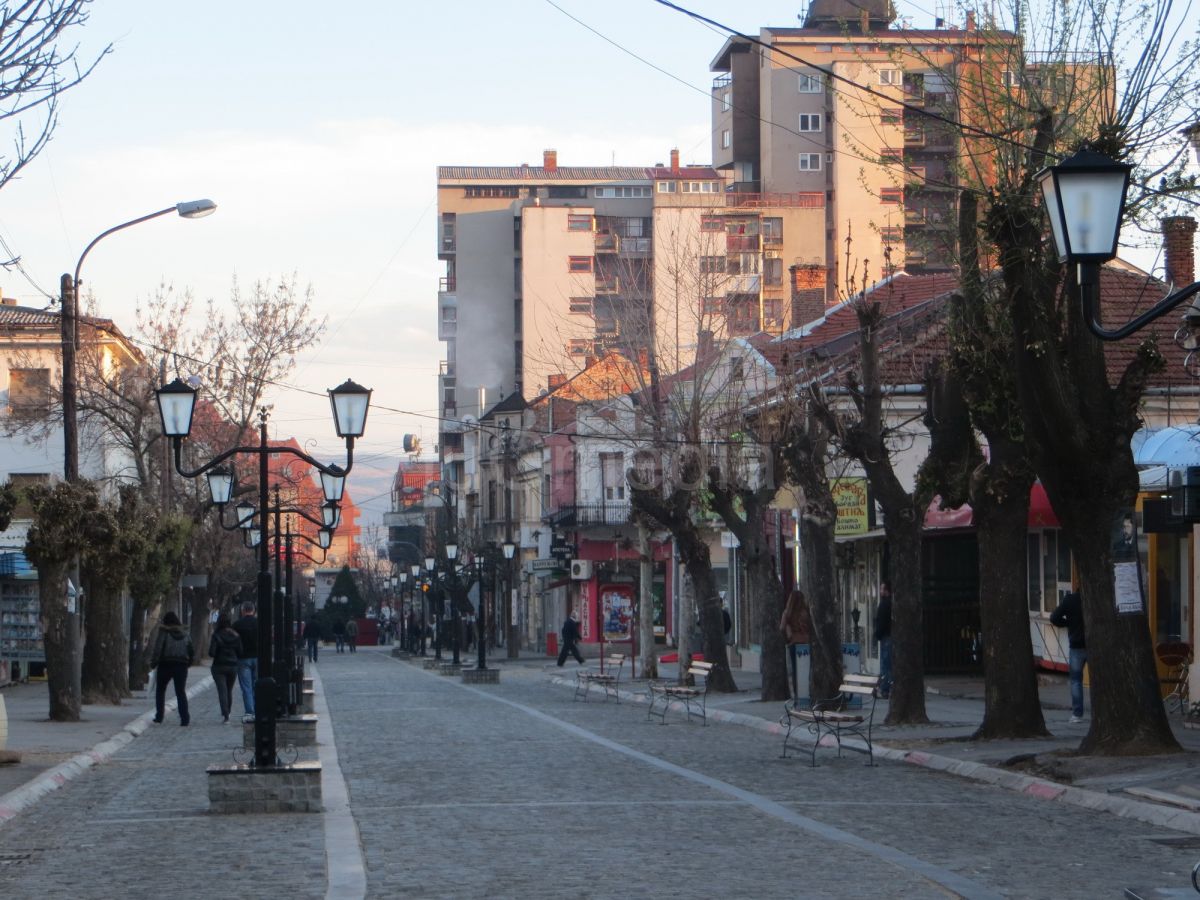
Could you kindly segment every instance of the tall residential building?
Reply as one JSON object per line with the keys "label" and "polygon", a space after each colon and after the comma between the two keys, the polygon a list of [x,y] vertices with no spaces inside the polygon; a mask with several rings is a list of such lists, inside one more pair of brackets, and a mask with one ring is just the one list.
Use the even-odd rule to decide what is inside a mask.
{"label": "tall residential building", "polygon": [[828,303],[902,269],[912,272],[947,270],[955,265],[957,188],[963,178],[988,180],[987,165],[963,163],[972,151],[957,123],[993,115],[993,102],[1019,81],[1004,60],[1019,57],[1019,41],[1012,32],[977,28],[974,14],[968,14],[964,28],[946,27],[940,18],[935,29],[891,28],[896,16],[889,0],[813,0],[800,28],[762,28],[757,43],[738,36],[728,39],[710,66],[718,75],[712,86],[713,164],[730,178],[732,190],[764,195],[803,193],[824,196],[822,272]]}
{"label": "tall residential building", "polygon": [[812,321],[824,308],[824,193],[817,191],[772,195],[730,190],[725,176],[710,166],[683,165],[673,150],[668,163],[642,167],[559,167],[555,150],[546,150],[541,166],[450,166],[438,168],[439,256],[447,266],[439,291],[439,337],[448,347],[440,372],[441,454],[448,478],[457,482],[463,456],[462,433],[490,407],[515,393],[529,401],[613,350],[669,373],[683,367],[705,341],[766,331],[781,335],[795,322]]}

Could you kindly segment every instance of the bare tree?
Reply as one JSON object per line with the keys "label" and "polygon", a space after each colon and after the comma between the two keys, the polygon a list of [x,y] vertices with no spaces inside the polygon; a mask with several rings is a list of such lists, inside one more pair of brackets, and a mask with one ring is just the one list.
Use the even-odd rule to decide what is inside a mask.
{"label": "bare tree", "polygon": [[111,50],[111,45],[106,46],[91,60],[79,60],[77,46],[64,46],[64,38],[87,24],[91,0],[23,0],[14,5],[6,3],[0,10],[0,121],[6,125],[12,150],[0,156],[0,189],[14,178],[49,142],[57,124],[59,102],[65,92],[81,83]]}

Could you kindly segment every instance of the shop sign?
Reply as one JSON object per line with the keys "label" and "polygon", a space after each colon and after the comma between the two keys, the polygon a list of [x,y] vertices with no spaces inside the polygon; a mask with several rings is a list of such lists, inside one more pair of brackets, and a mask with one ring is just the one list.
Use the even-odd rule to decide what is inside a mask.
{"label": "shop sign", "polygon": [[865,476],[831,479],[830,486],[832,495],[837,511],[835,536],[863,535],[868,531],[868,513],[869,509],[868,482]]}

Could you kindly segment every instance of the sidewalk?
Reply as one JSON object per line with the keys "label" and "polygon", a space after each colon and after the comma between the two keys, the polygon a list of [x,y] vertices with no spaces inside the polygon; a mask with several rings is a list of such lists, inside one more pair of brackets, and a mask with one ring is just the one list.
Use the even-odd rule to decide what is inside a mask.
{"label": "sidewalk", "polygon": [[[8,730],[6,749],[21,756],[18,764],[0,765],[0,823],[21,808],[93,765],[104,760],[145,730],[153,716],[154,697],[145,691],[138,691],[120,706],[84,705],[79,722],[51,722],[48,718],[49,702],[47,685],[43,680],[0,687],[7,714]],[[206,666],[195,666],[188,672],[188,697],[192,698],[213,684]],[[173,691],[168,691],[166,723],[178,728]]]}

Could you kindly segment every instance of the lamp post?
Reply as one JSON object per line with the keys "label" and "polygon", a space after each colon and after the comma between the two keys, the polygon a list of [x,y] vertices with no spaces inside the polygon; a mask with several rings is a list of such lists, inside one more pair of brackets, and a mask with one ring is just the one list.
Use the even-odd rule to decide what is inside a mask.
{"label": "lamp post", "polygon": [[454,542],[449,542],[445,546],[451,610],[452,636],[451,646],[452,652],[452,661],[455,666],[460,665],[461,622],[459,606],[456,595],[458,584],[456,561],[458,553],[458,545]]}
{"label": "lamp post", "polygon": [[400,645],[405,650],[411,651],[412,637],[410,625],[406,613],[406,603],[404,598],[408,573],[402,569],[393,578],[393,592],[398,604],[398,612],[397,633],[400,637]]}
{"label": "lamp post", "polygon": [[[110,234],[175,211],[183,218],[199,218],[214,212],[217,206],[210,199],[184,202],[122,223],[103,231],[89,242],[77,261],[73,276],[65,273],[60,278],[60,326],[62,375],[60,392],[63,416],[64,480],[72,484],[79,480],[79,464],[77,378],[77,352],[78,348],[77,321],[78,291],[83,263],[94,246]],[[77,605],[69,604],[66,619],[66,651],[70,658],[74,697],[79,695],[80,662],[82,653]],[[68,583],[81,587],[78,556],[72,559],[68,571]]]}
{"label": "lamp post", "polygon": [[[442,614],[440,610],[435,609],[433,617],[434,621],[434,655],[436,660],[441,661]],[[436,567],[436,558],[428,555],[425,559],[425,565],[427,581],[427,586],[431,591],[435,586]]]}
{"label": "lamp post", "polygon": [[411,580],[410,593],[414,606],[416,605],[416,595],[419,591],[421,595],[421,610],[419,622],[419,646],[420,656],[425,657],[426,653],[427,602],[424,587],[419,582],[421,568],[420,564],[414,563],[410,565]]}
{"label": "lamp post", "polygon": [[506,601],[502,608],[509,610],[509,621],[504,624],[505,633],[508,643],[507,658],[516,658],[519,654],[516,638],[516,630],[512,623],[512,618],[516,617],[516,612],[513,570],[513,562],[517,548],[511,537],[511,532],[502,545],[502,550],[505,561],[505,583]]}
{"label": "lamp post", "polygon": [[[177,378],[157,391],[163,434],[172,441],[175,468],[183,477],[195,478],[210,472],[236,455],[255,455],[258,460],[258,487],[260,523],[264,538],[268,522],[265,512],[268,508],[268,460],[270,456],[286,454],[297,457],[320,472],[326,501],[341,501],[345,477],[352,468],[354,441],[363,434],[371,391],[350,381],[329,391],[336,433],[346,441],[346,465],[323,464],[297,448],[286,445],[270,446],[267,437],[268,412],[265,408],[259,412],[259,445],[235,447],[225,451],[193,471],[184,469],[182,463],[182,442],[190,433],[197,394],[197,390]],[[257,588],[259,627],[258,650],[258,679],[255,685],[255,765],[260,767],[276,766],[275,713],[278,686],[272,675],[272,588],[269,561],[270,541],[261,538]]]}
{"label": "lamp post", "polygon": [[[1200,292],[1200,281],[1170,293],[1145,312],[1115,330],[1102,327],[1097,314],[1099,295],[1099,272],[1102,264],[1116,256],[1121,223],[1132,166],[1116,161],[1101,153],[1085,148],[1059,163],[1041,170],[1038,176],[1059,262],[1075,265],[1084,325],[1097,337],[1106,341],[1120,340],[1141,329]],[[1183,315],[1183,348],[1194,352],[1200,345],[1200,305],[1194,303]]]}

